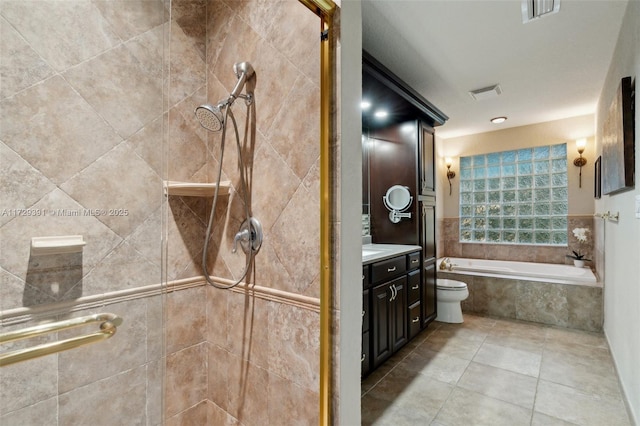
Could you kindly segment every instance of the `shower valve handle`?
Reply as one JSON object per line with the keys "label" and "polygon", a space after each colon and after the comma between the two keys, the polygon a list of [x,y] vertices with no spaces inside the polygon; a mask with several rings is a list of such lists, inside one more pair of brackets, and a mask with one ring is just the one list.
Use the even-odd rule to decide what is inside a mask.
{"label": "shower valve handle", "polygon": [[235,234],[233,244],[232,253],[236,253],[237,251],[237,247],[238,241],[242,240],[243,241],[249,241],[251,238],[251,234],[249,230],[247,229],[243,229]]}
{"label": "shower valve handle", "polygon": [[251,250],[255,253],[259,252],[263,239],[263,233],[261,223],[255,217],[251,217],[240,225],[240,230],[235,235],[233,245],[232,253],[236,253],[238,242],[239,242],[244,252],[247,253]]}

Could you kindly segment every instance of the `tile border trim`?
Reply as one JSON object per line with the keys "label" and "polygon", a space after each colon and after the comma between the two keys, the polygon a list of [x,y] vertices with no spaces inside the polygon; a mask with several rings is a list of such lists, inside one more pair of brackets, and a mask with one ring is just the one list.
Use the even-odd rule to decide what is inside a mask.
{"label": "tile border trim", "polygon": [[[164,284],[156,284],[129,289],[82,297],[71,301],[64,301],[32,307],[22,307],[0,311],[0,327],[9,326],[56,315],[62,315],[74,312],[97,308],[132,300],[151,297],[202,286],[207,286],[203,275],[185,279],[171,281]],[[243,282],[230,291],[238,293],[244,293],[250,296],[299,308],[316,312],[320,312],[320,299]],[[227,285],[232,282],[222,278],[214,277],[214,281]]]}

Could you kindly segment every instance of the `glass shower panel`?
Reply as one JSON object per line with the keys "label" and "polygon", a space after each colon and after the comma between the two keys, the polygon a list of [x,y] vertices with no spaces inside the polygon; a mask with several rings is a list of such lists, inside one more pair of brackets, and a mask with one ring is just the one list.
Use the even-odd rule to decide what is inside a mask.
{"label": "glass shower panel", "polygon": [[[92,344],[0,367],[0,425],[80,424],[162,424],[164,354],[162,248],[164,197],[162,190],[165,150],[163,123],[166,87],[165,40],[169,30],[167,5],[161,0],[95,1],[83,0],[0,1],[0,334],[46,323],[77,321],[98,314],[113,314],[124,320],[112,337]],[[0,346],[0,360],[13,350],[97,333],[102,320],[69,329],[63,327],[35,338],[5,343]],[[39,237],[59,237],[42,250],[36,247]]]}

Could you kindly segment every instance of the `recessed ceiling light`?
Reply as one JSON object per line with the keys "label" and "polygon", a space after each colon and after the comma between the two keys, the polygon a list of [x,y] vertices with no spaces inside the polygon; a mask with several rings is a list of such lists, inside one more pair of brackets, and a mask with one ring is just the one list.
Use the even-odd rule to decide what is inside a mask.
{"label": "recessed ceiling light", "polygon": [[364,111],[368,110],[371,106],[371,104],[370,102],[366,100],[362,100],[361,103],[361,109]]}
{"label": "recessed ceiling light", "polygon": [[377,118],[385,118],[388,116],[388,112],[385,110],[377,110],[374,112],[374,116]]}
{"label": "recessed ceiling light", "polygon": [[507,119],[507,117],[503,116],[499,117],[496,117],[491,119],[490,121],[495,124],[499,124],[505,122]]}

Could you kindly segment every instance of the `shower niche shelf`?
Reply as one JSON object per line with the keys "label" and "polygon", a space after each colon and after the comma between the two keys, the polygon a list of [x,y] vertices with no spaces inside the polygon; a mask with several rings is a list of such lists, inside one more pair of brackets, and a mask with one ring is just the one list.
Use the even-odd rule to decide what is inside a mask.
{"label": "shower niche shelf", "polygon": [[[214,196],[217,184],[213,183],[199,183],[172,181],[164,181],[165,195],[196,197],[209,197]],[[230,181],[220,181],[219,195],[228,195],[230,191],[231,185]]]}

